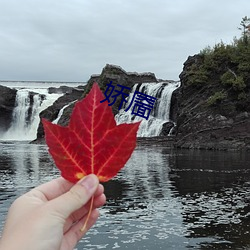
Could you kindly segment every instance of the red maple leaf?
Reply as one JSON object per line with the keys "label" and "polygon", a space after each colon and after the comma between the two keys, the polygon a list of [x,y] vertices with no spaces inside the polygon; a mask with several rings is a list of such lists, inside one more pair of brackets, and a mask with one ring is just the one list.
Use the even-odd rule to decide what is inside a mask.
{"label": "red maple leaf", "polygon": [[117,126],[111,108],[107,102],[101,103],[99,102],[105,98],[97,83],[94,84],[90,92],[83,100],[76,103],[70,119],[69,126],[63,127],[52,123],[44,119],[42,120],[45,132],[45,139],[56,165],[60,169],[62,177],[74,183],[85,176],[92,173],[96,175],[101,182],[106,182],[116,175],[118,171],[122,168],[130,157],[136,145],[136,134],[140,123],[125,124],[121,124]]}

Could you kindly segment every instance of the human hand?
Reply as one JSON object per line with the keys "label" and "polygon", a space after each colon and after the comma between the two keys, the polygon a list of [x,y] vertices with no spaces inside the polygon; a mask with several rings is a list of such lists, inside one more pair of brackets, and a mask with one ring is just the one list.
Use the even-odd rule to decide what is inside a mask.
{"label": "human hand", "polygon": [[[91,226],[95,223],[99,215],[97,208],[103,205],[106,200],[103,186],[99,183],[98,178],[92,174],[81,180],[75,185],[60,177],[33,189],[15,200],[9,210],[0,245],[0,250],[72,250],[77,243]],[[93,195],[94,197],[93,209],[84,232],[80,230],[83,226],[89,210],[89,201]]]}

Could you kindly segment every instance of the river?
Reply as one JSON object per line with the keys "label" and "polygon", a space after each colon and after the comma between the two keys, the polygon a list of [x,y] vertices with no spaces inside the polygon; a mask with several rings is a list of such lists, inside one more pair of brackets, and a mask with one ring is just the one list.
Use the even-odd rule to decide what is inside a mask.
{"label": "river", "polygon": [[[128,249],[132,250],[141,249],[178,249],[250,249],[250,155],[246,153],[227,152],[168,150],[156,145],[144,146],[139,144],[127,164],[114,179],[105,184],[105,192],[107,196],[107,203],[101,210],[101,216],[97,223],[78,244],[76,249],[80,250],[85,249]],[[4,219],[11,202],[18,196],[41,183],[51,180],[60,175],[48,154],[46,145],[34,145],[23,142],[21,143],[0,143],[0,232],[3,226]]]}

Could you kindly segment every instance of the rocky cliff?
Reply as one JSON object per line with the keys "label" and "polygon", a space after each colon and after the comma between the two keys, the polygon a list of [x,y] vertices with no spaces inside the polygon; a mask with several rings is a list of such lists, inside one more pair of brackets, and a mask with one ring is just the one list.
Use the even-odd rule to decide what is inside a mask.
{"label": "rocky cliff", "polygon": [[[119,66],[107,64],[103,69],[100,75],[92,75],[89,79],[83,94],[82,97],[83,98],[88,94],[94,82],[98,82],[98,84],[100,88],[104,93],[107,88],[107,84],[111,82],[112,80],[112,85],[116,86],[118,84],[131,88],[137,83],[148,82],[157,82],[157,80],[154,74],[152,73],[142,73],[140,74],[127,72],[120,67]],[[72,111],[72,107],[69,107],[66,111],[63,118],[60,124],[65,126],[68,123],[69,119],[69,115]],[[118,108],[119,104],[121,101],[121,96],[122,95],[118,96],[117,101],[112,105],[113,113],[116,114],[118,113]],[[124,91],[123,92],[128,94],[130,90],[124,89]]]}
{"label": "rocky cliff", "polygon": [[[143,83],[150,82],[154,83],[159,81],[155,78],[155,74],[149,72],[145,73],[127,72],[119,66],[107,64],[103,69],[101,74],[99,75],[92,75],[88,81],[88,84],[85,91],[85,95],[89,92],[94,82],[98,82],[98,83],[100,87],[104,93],[107,88],[107,84],[111,82],[112,80],[112,85],[116,86],[118,84],[128,87],[132,89],[135,84],[138,83]],[[112,105],[113,113],[116,115],[118,112],[118,108],[120,103],[122,99],[122,95],[119,95],[116,102]],[[125,90],[123,92],[128,94],[131,92],[127,89],[123,89]]]}
{"label": "rocky cliff", "polygon": [[[70,104],[71,102],[70,108],[74,106],[73,102],[77,100],[81,99],[82,96],[84,91],[84,87],[82,86],[77,87],[79,88],[66,87],[66,88],[62,87],[58,88],[50,88],[49,91],[53,93],[65,93],[64,95],[60,97],[55,101],[53,105],[44,110],[39,114],[40,118],[40,119],[44,118],[50,121],[51,121],[55,120],[58,116],[59,112],[64,106]],[[44,136],[44,132],[43,127],[41,121],[40,123],[37,132],[37,139],[43,138]],[[64,122],[65,116],[63,116],[59,121],[60,124]]]}
{"label": "rocky cliff", "polygon": [[[183,70],[180,75],[181,87],[175,91],[172,96],[172,103],[170,113],[171,120],[175,122],[177,125],[174,131],[175,138],[171,137],[171,144],[174,140],[176,148],[224,150],[250,150],[250,64],[244,62],[244,58],[237,61],[237,57],[233,58],[227,54],[221,46],[217,52],[215,51],[209,54],[199,54],[189,57],[184,64]],[[114,86],[118,84],[131,88],[137,83],[148,82],[157,83],[158,81],[153,73],[130,73],[117,66],[107,64],[103,69],[100,75],[92,75],[89,80],[86,86],[77,88],[62,87],[58,89],[51,88],[50,91],[54,93],[66,93],[51,106],[40,114],[40,118],[45,118],[51,121],[57,118],[59,111],[66,105],[74,101],[84,98],[90,90],[96,80],[104,93],[107,88],[107,84],[111,81]],[[10,126],[12,117],[12,113],[15,105],[16,91],[6,87],[0,86],[0,131],[6,131]],[[68,125],[69,119],[75,103],[73,103],[64,110],[64,113],[58,123],[63,126]],[[165,123],[161,134],[162,138],[167,138],[169,131],[173,125],[172,123]],[[118,114],[118,106],[121,100],[120,95],[112,107],[114,114]],[[40,123],[37,134],[38,140],[44,137],[42,124]],[[129,93],[129,90],[125,90],[124,93]],[[240,54],[236,51],[235,55]]]}
{"label": "rocky cliff", "polygon": [[[153,83],[152,84],[160,82],[171,83],[175,83],[175,81],[158,80],[153,73],[149,72],[145,73],[127,72],[119,66],[107,64],[102,70],[101,74],[96,74],[91,76],[86,85],[83,93],[78,99],[84,98],[89,92],[94,82],[98,82],[100,88],[104,93],[107,88],[107,84],[112,81],[112,85],[115,86],[118,84],[132,89],[135,84],[138,84],[138,91],[141,83],[147,83]],[[41,113],[40,117],[45,118],[51,121],[55,119],[61,107],[63,106],[62,103],[67,103],[67,99],[64,97],[62,97],[46,110]],[[160,134],[163,138],[167,138],[169,134],[170,130],[175,134],[175,130],[173,130],[174,125],[173,118],[176,119],[175,113],[176,112],[176,105],[171,108],[170,117],[171,121],[164,123]],[[67,126],[69,122],[70,116],[73,110],[75,103],[70,105],[65,109],[61,118],[58,123],[58,124],[63,126]],[[111,106],[114,114],[116,115],[119,110],[119,105],[121,101],[121,95],[119,95],[115,103]],[[40,123],[38,131],[38,140],[44,137],[44,134],[42,124]],[[129,94],[131,90],[127,89],[124,89],[123,92]],[[171,139],[172,144],[173,139]],[[58,105],[60,103],[62,104]]]}
{"label": "rocky cliff", "polygon": [[[150,82],[157,82],[156,76],[152,73],[140,73],[142,74],[135,73],[131,73],[127,72],[118,66],[112,65],[107,64],[103,69],[100,75],[92,75],[88,81],[87,85],[85,86],[84,91],[76,93],[74,90],[73,93],[68,93],[63,96],[56,101],[52,106],[45,110],[40,114],[40,118],[45,118],[48,120],[53,121],[57,116],[61,108],[68,103],[72,101],[77,99],[79,100],[85,97],[89,92],[94,82],[97,81],[102,91],[105,92],[108,83],[111,81],[114,86],[117,84],[132,88],[135,83]],[[58,122],[59,125],[66,126],[68,125],[70,116],[74,107],[74,103],[65,109],[61,118]],[[42,123],[40,123],[38,130],[37,136],[38,140],[44,137],[44,133]],[[118,96],[116,103],[112,107],[114,114],[118,114],[118,107],[121,100],[121,96]],[[122,92],[129,93],[129,90],[126,89]]]}
{"label": "rocky cliff", "polygon": [[12,113],[15,106],[16,90],[3,86],[0,85],[0,127],[0,132],[4,132],[5,131],[10,127],[12,119]]}
{"label": "rocky cliff", "polygon": [[180,75],[181,87],[174,92],[173,96],[174,104],[172,108],[176,114],[177,126],[176,146],[180,148],[212,149],[221,150],[239,150],[250,149],[250,81],[244,78],[244,88],[239,89],[236,85],[232,87],[224,84],[222,76],[231,71],[239,78],[239,73],[236,64],[230,65],[226,59],[221,61],[216,70],[209,69],[204,75],[205,56],[199,55],[190,56],[184,64],[183,72]]}

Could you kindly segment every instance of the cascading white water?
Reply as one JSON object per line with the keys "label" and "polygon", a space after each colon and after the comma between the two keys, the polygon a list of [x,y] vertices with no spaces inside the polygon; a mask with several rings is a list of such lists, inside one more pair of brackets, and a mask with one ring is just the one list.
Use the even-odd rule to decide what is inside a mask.
{"label": "cascading white water", "polygon": [[57,124],[63,114],[64,110],[72,104],[76,102],[78,100],[75,100],[66,105],[62,107],[58,114],[57,118],[51,122],[54,124]]}
{"label": "cascading white water", "polygon": [[[13,111],[12,118],[12,122],[11,126],[0,138],[0,140],[27,141],[25,140],[30,141],[36,139],[37,130],[40,120],[39,113],[48,107],[53,104],[53,102],[59,98],[63,94],[49,94],[47,89],[19,89],[16,94],[15,107]],[[30,92],[37,92],[33,95],[33,99],[31,102]],[[42,100],[42,96],[44,97]]]}
{"label": "cascading white water", "polygon": [[169,121],[169,117],[171,102],[172,92],[180,86],[180,82],[161,82],[157,83],[142,83],[138,91],[157,98],[148,120],[139,116],[133,115],[131,113],[131,107],[128,111],[124,111],[128,106],[132,100],[133,95],[137,88],[139,84],[135,84],[128,98],[128,100],[124,107],[119,112],[115,117],[117,124],[125,123],[129,123],[138,121],[142,121],[141,122],[137,135],[139,137],[149,137],[158,136],[162,129],[163,124]]}
{"label": "cascading white water", "polygon": [[29,92],[24,90],[19,90],[16,95],[15,106],[16,106],[13,112],[12,119],[12,124],[8,132],[11,133],[14,131],[19,130],[19,134],[21,131],[25,133],[26,127],[27,129],[26,117],[28,117],[28,112],[30,107],[30,103]]}
{"label": "cascading white water", "polygon": [[[139,137],[150,137],[159,135],[165,122],[169,121],[169,113],[170,109],[172,92],[179,87],[179,83],[175,82],[162,82],[158,83],[142,83],[139,88],[138,84],[135,84],[126,104],[115,117],[118,124],[123,123],[129,123],[137,121],[142,121],[137,135]],[[16,140],[14,141],[26,140],[30,141],[36,139],[37,130],[40,120],[39,113],[48,107],[53,104],[53,102],[59,98],[63,94],[49,94],[47,89],[34,88],[30,89],[22,88],[18,90],[16,97],[16,106],[13,113],[13,117],[11,126],[7,132],[0,136],[0,140]],[[154,107],[148,120],[139,116],[131,115],[131,108],[126,112],[124,111],[132,100],[133,93],[137,90],[148,95],[156,97],[156,101]],[[74,101],[62,107],[57,118],[52,122],[57,123],[66,107],[72,104]],[[33,99],[30,98],[30,92],[34,92],[38,94],[33,95]]]}

